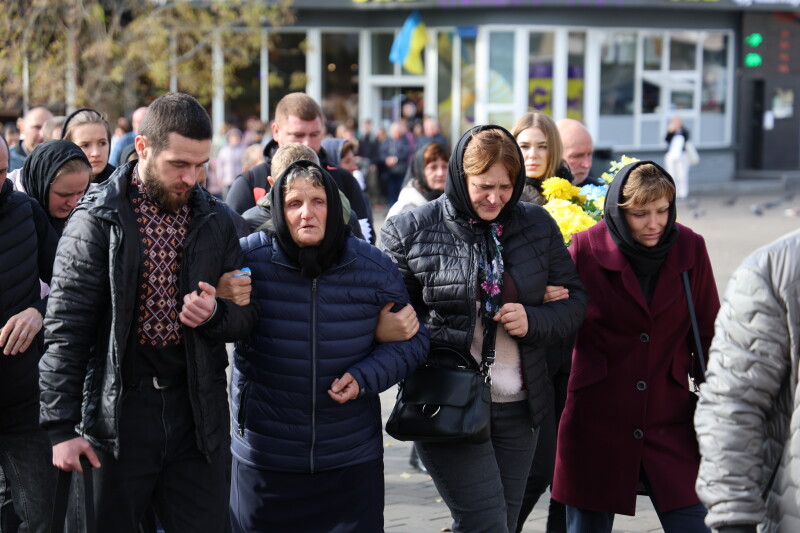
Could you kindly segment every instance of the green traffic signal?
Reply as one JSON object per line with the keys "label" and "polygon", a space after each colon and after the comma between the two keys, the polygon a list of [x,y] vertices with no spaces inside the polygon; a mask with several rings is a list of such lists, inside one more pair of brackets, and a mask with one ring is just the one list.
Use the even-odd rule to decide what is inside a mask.
{"label": "green traffic signal", "polygon": [[754,32],[749,35],[745,38],[745,43],[750,46],[754,48],[760,46],[763,42],[763,37],[761,33]]}
{"label": "green traffic signal", "polygon": [[761,55],[757,53],[748,53],[744,58],[744,65],[747,67],[753,68],[761,66],[763,61]]}

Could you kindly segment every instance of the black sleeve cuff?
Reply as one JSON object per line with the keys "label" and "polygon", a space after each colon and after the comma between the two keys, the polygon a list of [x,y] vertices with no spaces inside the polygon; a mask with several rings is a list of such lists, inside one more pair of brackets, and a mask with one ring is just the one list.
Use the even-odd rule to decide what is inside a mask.
{"label": "black sleeve cuff", "polygon": [[49,296],[45,296],[45,297],[30,306],[37,310],[41,315],[44,320],[48,299]]}
{"label": "black sleeve cuff", "polygon": [[225,300],[221,298],[216,298],[216,306],[214,311],[211,317],[207,320],[198,326],[205,329],[212,328],[221,322],[224,316],[227,311],[227,304]]}
{"label": "black sleeve cuff", "polygon": [[79,436],[74,429],[74,424],[70,422],[65,422],[52,425],[46,430],[50,438],[51,444],[54,446],[62,442],[70,440]]}
{"label": "black sleeve cuff", "polygon": [[757,533],[757,524],[738,524],[736,525],[729,525],[721,526],[718,530],[719,533]]}

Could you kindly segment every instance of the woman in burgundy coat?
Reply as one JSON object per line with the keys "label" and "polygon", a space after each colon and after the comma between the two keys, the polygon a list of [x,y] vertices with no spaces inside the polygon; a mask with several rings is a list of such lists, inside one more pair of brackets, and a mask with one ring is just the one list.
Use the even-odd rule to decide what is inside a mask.
{"label": "woman in burgundy coat", "polygon": [[[569,532],[611,532],[615,513],[635,515],[637,489],[642,481],[650,496],[666,533],[709,532],[702,520],[706,513],[693,488],[700,461],[692,422],[688,377],[692,368],[692,329],[681,274],[688,271],[704,354],[710,344],[719,300],[704,239],[676,221],[675,188],[672,178],[661,167],[649,161],[639,161],[622,168],[610,186],[605,203],[605,221],[574,237],[570,251],[590,298],[586,319],[577,335],[566,404],[559,431],[553,497],[567,506]],[[693,375],[702,380],[697,364]]]}

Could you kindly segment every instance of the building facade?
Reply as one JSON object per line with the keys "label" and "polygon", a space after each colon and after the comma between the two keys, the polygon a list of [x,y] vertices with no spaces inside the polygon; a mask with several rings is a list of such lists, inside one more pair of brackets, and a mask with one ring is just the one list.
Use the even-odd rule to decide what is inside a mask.
{"label": "building facade", "polygon": [[[474,124],[495,123],[509,128],[518,116],[529,110],[541,110],[556,119],[570,117],[582,120],[593,134],[596,147],[613,159],[623,154],[660,161],[666,149],[665,132],[671,116],[681,116],[702,159],[692,171],[693,190],[712,189],[717,183],[744,178],[780,178],[798,171],[800,161],[800,114],[795,111],[795,92],[800,91],[800,0],[294,0],[296,25],[268,32],[258,64],[259,95],[243,96],[258,101],[262,118],[267,120],[277,101],[286,93],[300,89],[319,100],[331,122],[372,120],[376,124],[386,124],[401,115],[404,103],[412,102],[417,114],[438,117],[444,133],[452,139]],[[411,10],[418,10],[427,38],[421,52],[422,72],[413,73],[389,60],[390,48]]]}

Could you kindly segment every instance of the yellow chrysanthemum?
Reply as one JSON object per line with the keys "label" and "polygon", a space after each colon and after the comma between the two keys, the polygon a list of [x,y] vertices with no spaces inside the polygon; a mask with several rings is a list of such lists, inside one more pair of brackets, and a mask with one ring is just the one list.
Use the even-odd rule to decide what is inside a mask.
{"label": "yellow chrysanthemum", "polygon": [[552,199],[543,206],[552,216],[561,230],[564,241],[568,245],[570,244],[572,235],[581,231],[588,229],[598,222],[590,216],[579,206],[567,200],[559,199]]}
{"label": "yellow chrysanthemum", "polygon": [[574,186],[566,179],[555,177],[550,177],[542,183],[542,191],[546,199],[551,200],[555,199],[570,200],[577,196],[580,192],[579,188]]}

